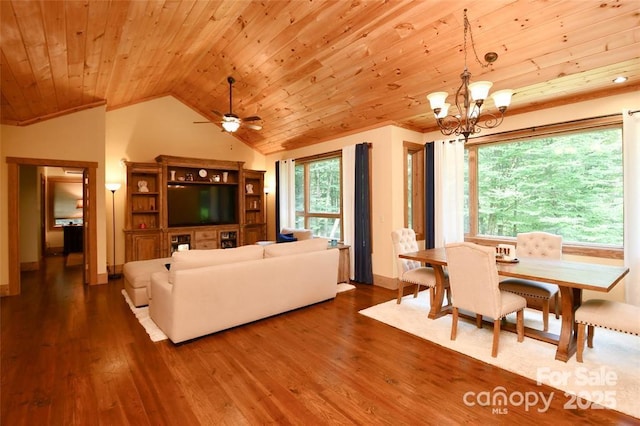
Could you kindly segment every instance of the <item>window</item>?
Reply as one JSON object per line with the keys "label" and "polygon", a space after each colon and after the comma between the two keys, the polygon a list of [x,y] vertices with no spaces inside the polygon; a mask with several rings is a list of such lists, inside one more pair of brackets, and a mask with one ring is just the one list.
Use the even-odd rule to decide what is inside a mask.
{"label": "window", "polygon": [[296,222],[296,228],[307,228],[313,230],[313,235],[342,240],[341,157],[341,153],[333,153],[306,159],[296,159],[295,176]]}
{"label": "window", "polygon": [[466,182],[476,182],[475,188],[467,185],[468,192],[465,197],[469,223],[467,227],[471,238],[492,238],[515,237],[517,233],[538,230],[562,235],[564,244],[598,249],[609,248],[621,249],[623,242],[623,201],[622,132],[620,124],[606,127],[548,133],[534,138],[468,145]]}
{"label": "window", "polygon": [[425,162],[424,149],[423,145],[408,142],[404,142],[404,149],[405,168],[406,172],[404,179],[405,196],[404,201],[405,205],[404,220],[405,227],[413,229],[418,240],[424,239],[424,224],[425,220],[424,213],[424,196],[425,190],[424,181],[425,171],[424,166]]}

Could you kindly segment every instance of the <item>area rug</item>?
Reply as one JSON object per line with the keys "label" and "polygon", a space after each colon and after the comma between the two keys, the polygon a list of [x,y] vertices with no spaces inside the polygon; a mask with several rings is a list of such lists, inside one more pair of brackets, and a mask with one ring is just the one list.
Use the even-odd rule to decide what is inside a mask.
{"label": "area rug", "polygon": [[346,283],[338,283],[338,286],[337,293],[339,293],[355,289],[356,288],[354,285]]}
{"label": "area rug", "polygon": [[167,336],[164,334],[150,317],[149,314],[149,306],[139,307],[135,307],[135,306],[124,289],[123,288],[122,293],[127,303],[138,320],[152,340],[154,342],[162,341],[167,339]]}
{"label": "area rug", "polygon": [[[429,305],[428,291],[422,291],[416,299],[411,295],[405,296],[398,306],[396,299],[359,311],[364,315],[442,346],[531,379],[539,384],[547,384],[561,392],[521,392],[517,389],[505,389],[501,387],[486,390],[488,399],[509,404],[531,404],[530,410],[544,410],[546,400],[559,398],[566,408],[590,410],[597,404],[640,418],[640,337],[599,328],[595,329],[594,348],[585,347],[584,363],[577,363],[575,355],[567,363],[555,360],[555,346],[526,337],[522,343],[517,343],[517,334],[506,331],[501,333],[497,358],[491,357],[492,327],[477,329],[474,322],[460,320],[455,342],[450,340],[452,317],[447,315],[435,320],[428,319]],[[525,325],[532,328],[542,329],[541,312],[527,309],[525,313]],[[551,315],[549,319],[549,331],[559,333],[561,322]],[[507,320],[515,323],[515,313]],[[501,395],[507,399],[499,399]]]}

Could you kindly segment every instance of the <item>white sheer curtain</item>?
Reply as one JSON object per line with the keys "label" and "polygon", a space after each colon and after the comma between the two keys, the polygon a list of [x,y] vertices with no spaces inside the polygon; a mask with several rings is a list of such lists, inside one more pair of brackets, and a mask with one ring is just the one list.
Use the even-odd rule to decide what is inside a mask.
{"label": "white sheer curtain", "polygon": [[[342,149],[342,174],[343,224],[343,243],[353,247],[355,238],[354,209],[355,185],[355,145],[347,146]],[[354,279],[354,249],[350,250],[350,279]]]}
{"label": "white sheer curtain", "polygon": [[628,276],[624,277],[626,302],[640,307],[640,111],[632,114],[627,108],[622,111],[623,119],[624,202],[624,261],[629,270]]}
{"label": "white sheer curtain", "polygon": [[[293,159],[279,160],[279,173],[278,180],[279,202],[280,228],[295,228],[295,160]],[[280,229],[276,230],[276,234],[280,233]]]}
{"label": "white sheer curtain", "polygon": [[464,207],[464,140],[444,141],[434,141],[434,162],[435,224],[435,247],[443,247],[445,244],[464,241],[464,225],[463,221]]}

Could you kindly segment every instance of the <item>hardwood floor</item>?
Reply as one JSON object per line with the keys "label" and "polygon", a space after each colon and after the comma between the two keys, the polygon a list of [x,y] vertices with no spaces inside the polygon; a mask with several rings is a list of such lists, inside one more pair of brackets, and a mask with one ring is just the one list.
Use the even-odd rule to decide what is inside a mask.
{"label": "hardwood floor", "polygon": [[142,425],[367,424],[415,425],[420,424],[639,424],[639,420],[608,410],[564,410],[565,397],[557,392],[547,413],[537,412],[541,404],[527,411],[523,406],[509,405],[505,414],[494,414],[491,407],[467,406],[462,398],[466,392],[488,392],[499,386],[522,392],[542,392],[547,397],[555,390],[451,351],[358,314],[360,309],[395,298],[395,291],[359,284],[356,290],[338,294],[336,299],[174,346],[170,341],[152,343],[123,299],[121,279],[102,286],[86,287],[81,282],[81,267],[64,267],[62,257],[48,259],[43,270],[22,274],[22,295],[1,299],[1,425]]}

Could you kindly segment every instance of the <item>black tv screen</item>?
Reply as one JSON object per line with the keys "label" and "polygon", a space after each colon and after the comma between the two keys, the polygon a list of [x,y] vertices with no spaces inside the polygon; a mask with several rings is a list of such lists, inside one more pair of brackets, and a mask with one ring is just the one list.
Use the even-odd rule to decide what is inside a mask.
{"label": "black tv screen", "polygon": [[210,185],[182,183],[178,185],[169,185],[167,192],[168,227],[231,224],[237,224],[237,196],[238,190],[236,185]]}

